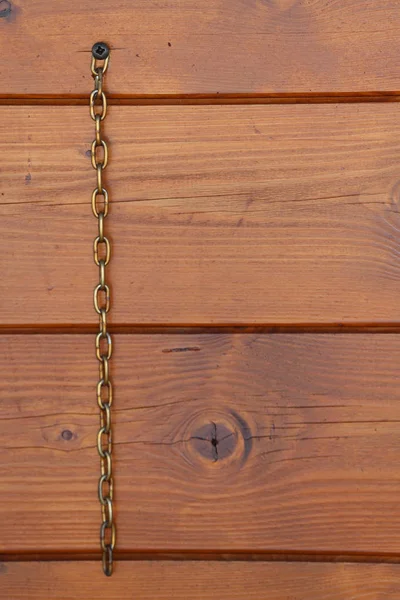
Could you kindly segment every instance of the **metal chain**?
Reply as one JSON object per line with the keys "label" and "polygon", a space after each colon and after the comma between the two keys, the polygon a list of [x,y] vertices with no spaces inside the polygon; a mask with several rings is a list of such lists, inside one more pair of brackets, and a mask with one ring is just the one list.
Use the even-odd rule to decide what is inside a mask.
{"label": "metal chain", "polygon": [[103,184],[103,172],[108,162],[108,146],[102,135],[102,124],[107,112],[107,102],[103,87],[104,78],[109,62],[109,47],[102,42],[93,45],[92,52],[91,71],[96,85],[90,96],[90,114],[95,124],[95,138],[91,146],[91,158],[92,166],[96,170],[97,184],[92,194],[91,201],[92,211],[98,222],[98,234],[95,238],[93,248],[94,260],[99,269],[99,281],[94,290],[94,308],[99,317],[99,332],[96,336],[95,342],[96,356],[99,362],[99,379],[97,385],[97,401],[100,411],[100,427],[97,437],[97,447],[100,458],[101,472],[98,484],[98,495],[101,506],[102,522],[100,528],[100,543],[102,551],[102,564],[105,575],[111,576],[113,569],[113,555],[116,539],[116,530],[113,516],[112,436],[111,421],[111,409],[113,397],[113,390],[110,375],[109,363],[112,355],[112,340],[107,325],[107,318],[110,308],[110,291],[106,281],[106,268],[110,261],[111,251],[110,241],[104,234],[104,223],[109,211],[109,195]]}

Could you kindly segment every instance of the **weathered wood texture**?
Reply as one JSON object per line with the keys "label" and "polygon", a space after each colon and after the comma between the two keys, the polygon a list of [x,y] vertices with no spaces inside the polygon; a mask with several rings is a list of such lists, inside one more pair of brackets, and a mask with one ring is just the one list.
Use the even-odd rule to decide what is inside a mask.
{"label": "weathered wood texture", "polygon": [[0,564],[0,589],[7,600],[21,600],[29,589],[29,600],[75,600],[101,598],[112,600],[209,600],[301,600],[317,599],[322,600],[374,600],[398,600],[400,565],[285,563],[268,564],[264,563],[212,562],[118,562],[114,577],[109,579],[99,576],[99,562],[77,562],[29,562]]}
{"label": "weathered wood texture", "polygon": [[[107,224],[114,250],[110,271],[113,296],[113,324],[146,324],[395,323],[400,323],[399,300],[399,180],[400,105],[394,104],[335,105],[172,107],[111,107],[106,126],[112,158],[107,174],[113,203]],[[94,131],[86,107],[2,107],[0,120],[8,126],[1,129],[0,227],[3,251],[0,256],[3,287],[0,299],[1,324],[86,324],[96,322],[90,296],[98,276],[90,251],[97,226],[90,210],[90,195],[96,178],[87,154]]]}
{"label": "weathered wood texture", "polygon": [[[114,408],[116,497],[119,551],[305,552],[347,554],[399,554],[400,524],[398,461],[400,446],[400,389],[398,383],[399,335],[215,335],[116,335],[113,374],[117,383]],[[99,421],[94,391],[97,368],[91,335],[1,335],[2,383],[0,491],[4,515],[0,545],[0,552],[78,553],[98,551],[99,509],[96,496],[98,460],[94,444]]]}
{"label": "weathered wood texture", "polygon": [[206,3],[190,0],[163,2],[152,0],[117,0],[99,3],[87,0],[58,0],[54,3],[43,0],[2,0],[0,7],[0,90],[2,95],[87,95],[90,85],[88,70],[91,45],[102,37],[113,46],[112,65],[108,78],[109,91],[115,95],[143,95],[299,93],[398,91],[400,64],[397,48],[400,17],[397,0],[342,0],[338,3],[327,0],[211,0]]}

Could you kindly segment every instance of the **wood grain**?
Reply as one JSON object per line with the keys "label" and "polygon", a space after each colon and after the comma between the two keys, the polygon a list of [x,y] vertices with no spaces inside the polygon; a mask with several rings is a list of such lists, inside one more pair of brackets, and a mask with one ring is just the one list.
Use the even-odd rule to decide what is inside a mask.
{"label": "wood grain", "polygon": [[[112,107],[106,123],[112,156],[107,173],[113,204],[107,224],[114,251],[110,267],[113,302],[113,324],[225,325],[234,324],[399,324],[399,164],[400,106],[396,104],[364,105],[126,107]],[[0,114],[7,127],[1,128],[0,227],[3,250],[0,254],[0,270],[4,284],[0,300],[1,325],[95,324],[91,293],[98,277],[91,249],[97,226],[90,210],[90,195],[96,178],[87,154],[93,134],[92,122],[85,107],[1,107]]]}
{"label": "wood grain", "polygon": [[[113,368],[116,392],[113,414],[115,433],[116,518],[118,525],[118,552],[303,553],[398,556],[400,532],[398,458],[400,446],[400,391],[398,383],[399,336],[393,335],[196,335],[116,335]],[[7,518],[3,520],[0,553],[98,554],[99,510],[96,489],[99,466],[95,446],[98,417],[94,391],[97,368],[92,335],[1,335],[2,381],[0,493]]]}
{"label": "wood grain", "polygon": [[108,579],[99,576],[99,562],[29,562],[0,564],[0,590],[7,600],[22,600],[29,589],[29,600],[43,600],[44,594],[47,600],[77,600],[83,598],[90,600],[101,597],[111,600],[188,600],[202,600],[206,597],[210,600],[349,600],[375,600],[382,597],[388,600],[397,600],[400,565],[325,564],[299,563],[176,562],[121,562],[117,564],[114,578]]}
{"label": "wood grain", "polygon": [[2,0],[0,7],[0,53],[2,60],[0,75],[0,93],[6,96],[15,95],[70,96],[87,95],[91,86],[89,66],[91,45],[103,37],[112,47],[112,67],[109,72],[108,85],[111,94],[136,96],[202,94],[218,96],[230,94],[385,92],[399,90],[398,32],[400,25],[400,16],[397,0],[366,0],[362,2],[319,0],[213,0],[200,4],[195,0],[174,0],[167,2],[152,0],[117,0],[94,5],[90,0],[58,0],[54,3],[43,0]]}

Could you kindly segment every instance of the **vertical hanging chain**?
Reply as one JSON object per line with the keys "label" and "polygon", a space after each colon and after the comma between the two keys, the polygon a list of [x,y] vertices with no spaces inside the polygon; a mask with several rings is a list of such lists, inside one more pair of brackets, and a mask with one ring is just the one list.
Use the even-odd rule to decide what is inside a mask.
{"label": "vertical hanging chain", "polygon": [[113,554],[116,538],[116,530],[113,516],[112,436],[111,421],[111,409],[113,394],[109,365],[112,354],[112,339],[107,327],[107,316],[110,309],[110,291],[106,281],[106,268],[109,263],[111,251],[110,242],[104,232],[104,222],[109,210],[109,195],[103,184],[103,172],[108,162],[108,146],[102,135],[102,124],[107,112],[107,102],[103,87],[105,74],[109,63],[109,48],[103,41],[93,45],[92,52],[91,71],[96,85],[90,96],[90,114],[95,124],[95,138],[91,146],[91,161],[97,175],[97,183],[91,198],[92,211],[98,222],[98,232],[93,245],[94,260],[99,269],[99,281],[94,290],[94,308],[99,317],[99,331],[96,336],[95,344],[96,356],[99,362],[99,379],[97,385],[97,400],[100,411],[100,427],[97,437],[97,447],[100,458],[101,472],[98,484],[98,495],[101,506],[102,522],[100,528],[100,542],[102,553],[102,564],[105,575],[111,576],[113,569]]}

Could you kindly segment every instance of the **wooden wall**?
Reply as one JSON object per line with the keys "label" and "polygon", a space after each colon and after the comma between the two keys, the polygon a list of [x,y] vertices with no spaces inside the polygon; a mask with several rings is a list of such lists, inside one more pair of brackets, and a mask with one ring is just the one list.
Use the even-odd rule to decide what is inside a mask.
{"label": "wooden wall", "polygon": [[[0,491],[3,517],[0,538],[0,597],[9,600],[71,600],[104,597],[117,600],[348,600],[398,600],[400,581],[400,382],[400,108],[399,6],[397,0],[211,0],[203,5],[195,0],[117,0],[101,3],[88,0],[0,0],[0,357]],[[96,226],[89,204],[95,178],[90,159],[93,126],[86,103],[93,84],[90,72],[91,45],[102,38],[113,47],[106,86],[110,109],[104,125],[111,152],[106,182],[112,197],[107,225],[114,249],[109,271],[113,303],[110,315],[113,337],[115,510],[118,532],[115,574],[107,581],[100,572],[99,529],[96,380],[98,369],[93,347],[97,321],[91,297],[99,274],[91,255]]]}

